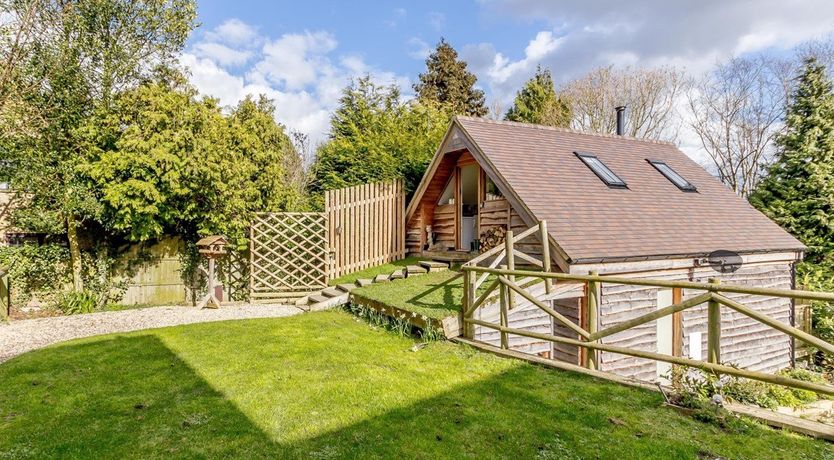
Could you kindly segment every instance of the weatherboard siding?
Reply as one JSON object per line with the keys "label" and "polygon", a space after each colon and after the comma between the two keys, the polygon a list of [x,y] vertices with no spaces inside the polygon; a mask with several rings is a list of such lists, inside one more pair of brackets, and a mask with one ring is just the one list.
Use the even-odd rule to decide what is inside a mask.
{"label": "weatherboard siding", "polygon": [[[751,370],[773,372],[790,365],[791,359],[790,339],[785,335],[734,311],[722,306],[721,362]],[[783,289],[790,289],[792,284],[791,264],[782,262],[748,265],[733,274],[719,274],[707,267],[650,275],[653,279],[706,281],[711,277],[720,278],[724,284],[732,284]],[[657,289],[638,286],[604,285],[602,289],[599,318],[600,330],[651,312],[656,309]],[[643,380],[655,380],[657,365],[654,361],[606,352],[600,352],[600,369]],[[651,322],[604,339],[603,343],[649,351],[657,351],[656,323]],[[731,298],[786,324],[790,324],[791,299],[746,295],[726,294]],[[690,333],[701,332],[702,357],[706,358],[707,325],[706,316],[706,304],[683,312],[681,321],[683,334],[682,356],[690,356]],[[683,300],[699,295],[703,291],[683,290]]]}

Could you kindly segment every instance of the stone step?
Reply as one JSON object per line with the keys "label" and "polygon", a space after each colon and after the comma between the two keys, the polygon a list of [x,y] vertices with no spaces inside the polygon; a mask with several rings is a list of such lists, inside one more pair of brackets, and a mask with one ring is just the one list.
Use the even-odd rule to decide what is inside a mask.
{"label": "stone step", "polygon": [[325,302],[331,298],[324,295],[319,294],[315,294],[309,296],[308,304],[313,305],[320,303]]}
{"label": "stone step", "polygon": [[309,302],[309,296],[305,296],[295,300],[294,303],[295,306],[303,306],[308,304]]}
{"label": "stone step", "polygon": [[412,276],[417,275],[424,274],[428,272],[428,269],[424,267],[417,265],[409,265],[406,267],[406,271],[408,275],[408,276]]}
{"label": "stone step", "polygon": [[381,275],[377,275],[374,279],[374,283],[377,283],[386,282],[390,281],[389,276],[391,275],[379,274]]}
{"label": "stone step", "polygon": [[354,284],[344,283],[342,284],[338,284],[336,287],[340,290],[344,292],[350,292],[358,287],[357,284]]}
{"label": "stone step", "polygon": [[364,287],[373,284],[374,280],[370,279],[357,279],[355,284],[359,287]]}
{"label": "stone step", "polygon": [[406,275],[404,270],[399,270],[394,272],[389,275],[389,279],[392,280],[405,279]]}
{"label": "stone step", "polygon": [[337,287],[333,286],[335,287],[329,287],[321,291],[321,294],[329,298],[335,297],[340,295],[344,293],[344,292]]}
{"label": "stone step", "polygon": [[448,263],[441,262],[435,261],[419,261],[419,265],[424,268],[429,272],[435,272],[439,271],[448,270],[449,266]]}
{"label": "stone step", "polygon": [[312,303],[308,306],[309,311],[319,311],[334,308],[347,303],[349,300],[349,293],[342,293],[341,295],[333,297],[326,297],[322,296],[323,300],[317,301],[319,302]]}

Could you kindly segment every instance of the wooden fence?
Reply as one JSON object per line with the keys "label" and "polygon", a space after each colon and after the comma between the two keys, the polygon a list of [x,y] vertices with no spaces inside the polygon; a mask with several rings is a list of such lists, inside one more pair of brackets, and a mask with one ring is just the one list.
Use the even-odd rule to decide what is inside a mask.
{"label": "wooden fence", "polygon": [[[725,293],[759,295],[804,300],[834,301],[834,293],[828,293],[731,285],[722,285],[718,279],[711,279],[709,283],[601,276],[593,272],[588,275],[580,275],[549,272],[548,251],[541,261],[515,249],[513,231],[508,231],[504,247],[494,248],[463,266],[465,291],[463,306],[464,337],[473,341],[475,324],[501,333],[501,349],[508,349],[508,334],[584,348],[584,366],[590,369],[597,369],[597,352],[602,351],[701,369],[705,371],[757,380],[834,396],[834,386],[817,384],[778,375],[741,369],[720,363],[721,309],[728,308],[826,353],[834,354],[834,346],[806,332],[771,318],[745,305],[726,297]],[[602,343],[601,339],[695,307],[707,303],[707,361],[703,361]],[[665,288],[677,288],[704,291],[699,295],[689,299],[601,330],[597,330],[600,287],[605,283]],[[547,305],[546,300],[537,298],[524,288],[534,283],[545,282],[545,293],[553,291],[552,282],[585,283],[585,300],[588,310],[588,330],[581,327]],[[507,323],[508,311],[514,309],[516,296],[520,296],[552,317],[555,322],[574,331],[579,339],[570,338],[509,327]],[[476,319],[473,314],[489,299],[494,298],[495,289],[499,290],[500,307],[499,324]],[[542,222],[519,235],[527,237],[537,231],[542,232],[542,241],[547,241],[546,223]],[[514,270],[517,258],[545,271]],[[496,257],[489,266],[478,266],[477,262],[486,261],[488,257]],[[477,290],[489,278],[493,278],[485,290]],[[502,260],[506,261],[500,268],[496,268]],[[552,293],[544,299],[555,298]]]}
{"label": "wooden fence", "polygon": [[328,270],[329,278],[333,279],[345,274],[400,259],[405,256],[405,239],[404,228],[405,194],[403,180],[366,184],[325,192],[325,208],[329,237],[330,259]]}

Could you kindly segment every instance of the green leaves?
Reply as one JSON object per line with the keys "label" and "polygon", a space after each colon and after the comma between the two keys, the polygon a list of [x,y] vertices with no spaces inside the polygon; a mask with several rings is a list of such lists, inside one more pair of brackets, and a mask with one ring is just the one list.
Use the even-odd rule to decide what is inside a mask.
{"label": "green leaves", "polygon": [[484,103],[485,98],[482,90],[474,88],[477,78],[474,74],[468,71],[466,62],[458,59],[458,54],[450,44],[442,38],[436,49],[426,60],[427,71],[419,75],[419,82],[413,86],[421,102],[432,104],[439,104],[454,114],[468,115],[480,117],[486,115],[488,111]]}
{"label": "green leaves", "polygon": [[808,246],[806,261],[813,264],[820,263],[834,252],[834,95],[831,82],[825,73],[824,68],[813,59],[806,61],[787,113],[785,133],[777,139],[777,156],[767,175],[751,198],[752,203]]}
{"label": "green leaves", "polygon": [[404,177],[408,193],[416,188],[449,123],[450,116],[435,104],[416,101],[402,102],[397,87],[383,87],[375,84],[367,76],[354,82],[344,90],[340,105],[331,122],[331,139],[318,149],[312,171],[311,191],[318,192],[369,182]]}
{"label": "green leaves", "polygon": [[91,161],[79,169],[92,181],[93,188],[105,206],[102,222],[112,233],[125,235],[129,240],[142,241],[157,238],[167,233],[192,235],[214,233],[226,234],[234,244],[244,245],[246,229],[252,212],[285,210],[289,202],[295,204],[302,200],[288,198],[294,189],[285,183],[284,164],[291,164],[297,155],[282,127],[274,121],[274,105],[264,97],[257,101],[247,97],[228,116],[224,116],[213,99],[198,99],[196,91],[181,79],[162,83],[147,83],[117,96],[110,108],[92,119],[89,132],[95,132],[96,153]]}
{"label": "green leaves", "polygon": [[522,89],[517,93],[513,105],[506,114],[506,119],[512,121],[562,127],[569,127],[571,119],[571,113],[570,106],[567,102],[557,95],[551,75],[549,70],[538,67],[535,76],[527,81]]}

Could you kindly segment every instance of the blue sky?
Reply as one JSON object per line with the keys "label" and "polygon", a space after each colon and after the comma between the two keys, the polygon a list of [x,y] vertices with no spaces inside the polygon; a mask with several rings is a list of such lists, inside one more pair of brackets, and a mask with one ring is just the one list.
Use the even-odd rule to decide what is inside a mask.
{"label": "blue sky", "polygon": [[[645,67],[674,65],[695,76],[708,70],[717,61],[734,55],[756,52],[784,53],[803,41],[829,36],[834,30],[834,0],[705,0],[699,1],[637,0],[625,1],[539,0],[419,1],[380,2],[362,1],[198,1],[200,27],[192,35],[180,62],[190,69],[192,81],[202,93],[218,97],[224,105],[232,105],[247,94],[264,94],[276,100],[278,120],[289,128],[309,135],[314,143],[326,139],[329,118],[338,101],[340,90],[354,77],[370,73],[377,81],[399,85],[406,95],[424,66],[425,55],[443,36],[458,50],[479,79],[478,85],[486,91],[488,104],[507,108],[515,92],[540,64],[551,69],[558,83],[574,78],[596,67],[606,65]],[[697,157],[697,145],[683,132],[680,143],[686,152]]]}

